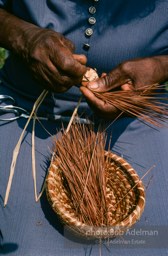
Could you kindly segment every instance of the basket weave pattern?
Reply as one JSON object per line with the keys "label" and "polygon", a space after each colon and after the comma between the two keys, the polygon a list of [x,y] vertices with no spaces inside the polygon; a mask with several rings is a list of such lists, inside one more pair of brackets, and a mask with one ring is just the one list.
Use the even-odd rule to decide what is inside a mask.
{"label": "basket weave pattern", "polygon": [[64,185],[64,179],[61,172],[58,167],[57,160],[53,158],[50,165],[48,175],[46,181],[46,186],[47,196],[50,203],[53,209],[59,216],[64,223],[68,226],[76,233],[80,235],[91,239],[96,238],[101,238],[112,237],[116,236],[115,229],[124,231],[128,228],[132,226],[140,218],[145,206],[145,194],[144,187],[140,179],[133,168],[122,158],[113,153],[105,152],[106,157],[110,158],[110,163],[106,171],[106,200],[108,208],[107,215],[108,223],[106,227],[101,225],[101,222],[99,227],[91,227],[86,224],[88,223],[82,223],[79,219],[74,210],[69,197],[66,189]]}

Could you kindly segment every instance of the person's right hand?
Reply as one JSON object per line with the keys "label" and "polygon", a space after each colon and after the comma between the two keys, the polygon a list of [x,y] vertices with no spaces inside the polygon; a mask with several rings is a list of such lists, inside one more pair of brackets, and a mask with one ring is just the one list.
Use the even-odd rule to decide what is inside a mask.
{"label": "person's right hand", "polygon": [[24,42],[21,52],[21,56],[27,64],[33,75],[39,82],[42,86],[55,92],[63,92],[67,90],[72,86],[80,83],[83,75],[86,71],[86,67],[85,65],[87,60],[84,55],[80,55],[74,54],[74,45],[71,41],[67,39],[62,35],[58,33],[48,29],[44,29],[36,27],[30,27],[25,30],[23,34],[25,39],[21,41]]}
{"label": "person's right hand", "polygon": [[32,72],[33,76],[37,79],[42,86],[46,88],[55,92],[63,92],[69,89],[71,86],[79,84],[82,80],[82,78],[87,69],[85,65],[87,61],[85,55],[80,55],[74,54],[74,47],[73,43],[62,35],[54,31],[49,29],[41,28],[35,25],[23,20],[0,8],[0,46],[9,50],[15,54],[20,56],[24,61]]}

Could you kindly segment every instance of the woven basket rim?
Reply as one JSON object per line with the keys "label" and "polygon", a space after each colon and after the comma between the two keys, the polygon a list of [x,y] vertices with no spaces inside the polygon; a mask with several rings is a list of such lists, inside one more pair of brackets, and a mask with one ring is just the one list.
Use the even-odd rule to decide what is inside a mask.
{"label": "woven basket rim", "polygon": [[48,200],[56,214],[61,218],[62,222],[68,226],[71,230],[80,235],[86,237],[90,239],[101,238],[103,239],[108,237],[115,237],[118,232],[120,236],[122,231],[123,233],[128,228],[135,224],[140,218],[144,210],[145,204],[145,192],[143,184],[136,172],[130,164],[123,158],[114,153],[105,151],[105,155],[110,156],[111,160],[120,165],[124,171],[128,173],[131,177],[135,184],[139,194],[138,200],[134,210],[122,221],[118,224],[107,227],[99,227],[89,226],[81,222],[76,218],[67,212],[63,205],[60,208],[60,202],[57,201],[57,196],[56,192],[52,189],[53,185],[54,179],[53,177],[57,177],[57,175],[60,175],[59,169],[51,162],[46,180],[46,191]]}

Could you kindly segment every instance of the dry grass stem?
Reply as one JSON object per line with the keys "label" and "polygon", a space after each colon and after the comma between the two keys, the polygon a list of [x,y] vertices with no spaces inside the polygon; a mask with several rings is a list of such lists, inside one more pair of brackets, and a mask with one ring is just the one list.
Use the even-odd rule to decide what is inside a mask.
{"label": "dry grass stem", "polygon": [[81,102],[83,97],[81,96],[75,109],[74,110],[68,125],[66,131],[67,132],[68,132],[74,120],[76,115]]}
{"label": "dry grass stem", "polygon": [[9,177],[7,185],[6,192],[4,200],[4,206],[6,206],[8,201],[10,191],[14,174],[15,170],[15,168],[18,156],[20,151],[20,147],[23,139],[23,137],[28,126],[31,120],[34,116],[34,114],[36,110],[40,105],[43,100],[46,96],[48,92],[49,91],[44,90],[38,98],[34,104],[33,108],[29,117],[22,132],[18,141],[13,152],[13,155],[11,164]]}
{"label": "dry grass stem", "polygon": [[39,108],[46,96],[48,92],[49,91],[44,91],[44,92],[37,103],[36,107],[34,109],[34,116],[35,118],[33,119],[32,136],[32,174],[33,178],[34,188],[35,201],[37,202],[39,200],[42,195],[43,191],[44,191],[45,183],[43,185],[40,193],[38,196],[37,189],[36,169],[36,165],[35,148],[35,132],[36,118],[38,121],[37,113]]}

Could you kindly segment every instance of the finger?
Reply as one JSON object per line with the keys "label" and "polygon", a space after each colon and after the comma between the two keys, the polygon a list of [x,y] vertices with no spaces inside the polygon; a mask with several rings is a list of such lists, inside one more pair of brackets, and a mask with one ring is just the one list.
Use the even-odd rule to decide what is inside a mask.
{"label": "finger", "polygon": [[110,105],[103,101],[97,98],[90,90],[83,86],[81,86],[80,89],[83,94],[86,98],[89,104],[94,111],[98,113],[98,114],[108,118],[112,118],[118,114],[118,109],[114,106]]}
{"label": "finger", "polygon": [[105,74],[99,79],[93,82],[88,83],[88,87],[91,91],[92,90],[99,92],[104,92],[108,91],[121,87],[121,85],[125,84],[130,78],[122,71],[120,67],[118,67],[110,72],[110,73],[105,76]]}
{"label": "finger", "polygon": [[35,75],[36,79],[38,79],[43,86],[55,92],[64,92],[74,85],[74,83],[78,83],[80,81],[75,81],[73,78],[65,76],[61,74],[60,73],[52,63],[53,62],[48,61],[48,62],[42,65],[40,64],[33,65],[33,71]]}
{"label": "finger", "polygon": [[122,85],[121,88],[122,90],[127,91],[133,91],[134,89],[134,88],[133,84],[129,83],[126,83]]}
{"label": "finger", "polygon": [[87,59],[85,55],[81,54],[73,54],[73,58],[77,61],[81,63],[82,65],[86,65],[87,61]]}
{"label": "finger", "polygon": [[107,77],[107,73],[102,72],[104,73],[101,74],[101,78],[105,77],[106,75]]}
{"label": "finger", "polygon": [[67,75],[75,77],[82,77],[86,71],[87,70],[86,66],[82,64],[74,58],[71,52],[66,48],[60,47],[59,52],[58,50],[56,54],[55,53],[55,57],[51,56],[50,57],[51,60],[56,67]]}
{"label": "finger", "polygon": [[[66,66],[64,69],[64,72],[65,70],[67,74],[75,78],[75,77],[78,78],[76,77],[81,77],[81,80],[84,74],[85,74],[87,69],[85,65],[86,63],[86,61],[84,57],[79,58],[77,61],[76,59],[72,57],[72,58],[69,59],[69,62],[67,59]],[[78,60],[80,59],[80,61]]]}
{"label": "finger", "polygon": [[46,72],[50,78],[50,80],[57,84],[57,86],[61,86],[65,88],[64,91],[69,89],[71,87],[75,85],[80,84],[82,77],[76,77],[69,75],[68,75],[55,67],[51,61],[49,61],[48,63],[47,61]]}

